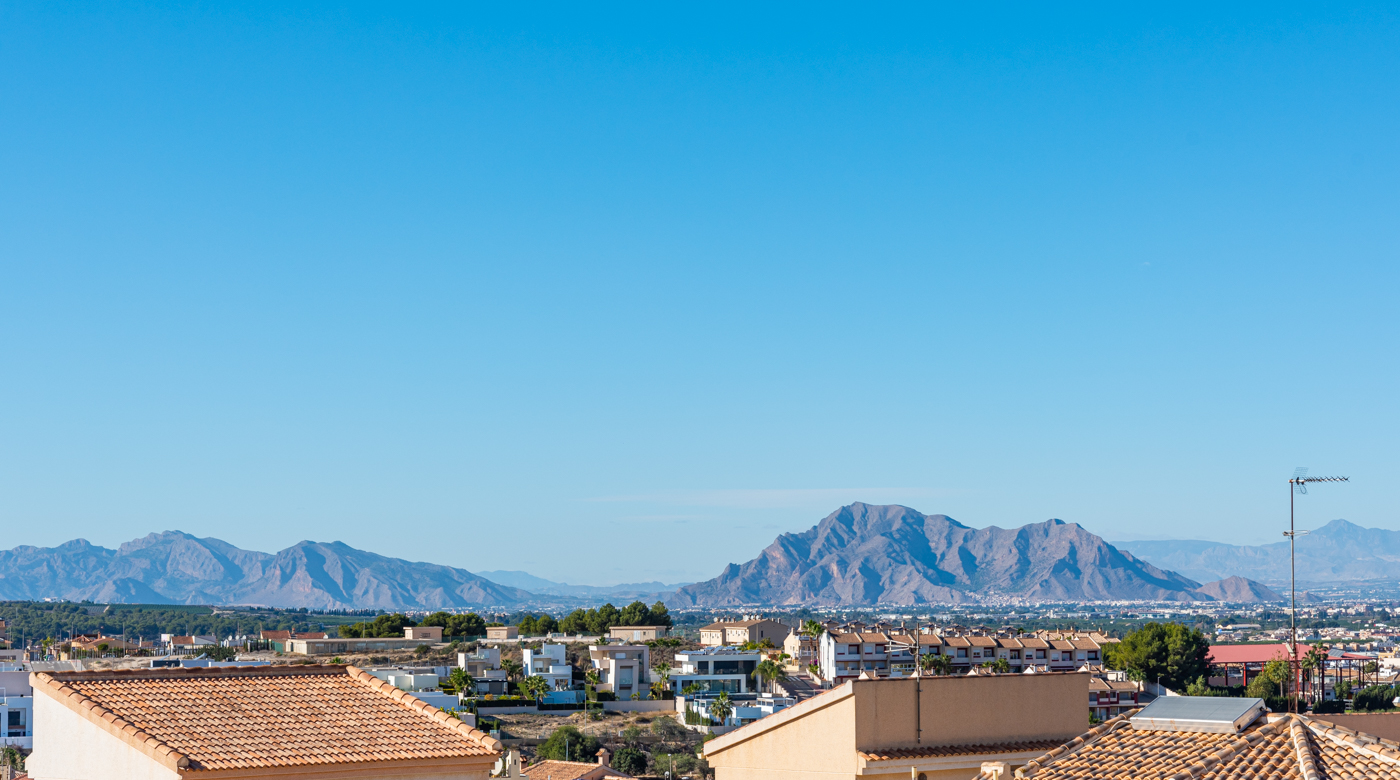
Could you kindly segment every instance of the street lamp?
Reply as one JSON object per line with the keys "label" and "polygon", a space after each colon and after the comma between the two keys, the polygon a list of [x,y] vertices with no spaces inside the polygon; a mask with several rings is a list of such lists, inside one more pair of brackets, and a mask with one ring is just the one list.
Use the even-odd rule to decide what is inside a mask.
{"label": "street lamp", "polygon": [[1291,637],[1290,650],[1290,668],[1293,672],[1294,687],[1291,705],[1296,712],[1298,704],[1298,696],[1301,686],[1301,670],[1297,656],[1296,603],[1296,561],[1295,554],[1296,536],[1307,535],[1307,531],[1297,531],[1294,522],[1294,495],[1307,493],[1306,485],[1310,483],[1333,482],[1348,482],[1350,477],[1307,477],[1307,467],[1298,467],[1289,482],[1290,488],[1290,530],[1283,533],[1290,540],[1290,571],[1291,593],[1290,628]]}

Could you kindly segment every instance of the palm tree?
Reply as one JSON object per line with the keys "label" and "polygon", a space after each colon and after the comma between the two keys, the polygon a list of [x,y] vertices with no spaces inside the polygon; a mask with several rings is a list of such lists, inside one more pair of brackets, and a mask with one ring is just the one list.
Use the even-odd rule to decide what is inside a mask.
{"label": "palm tree", "polygon": [[539,700],[548,690],[549,685],[543,677],[539,676],[529,676],[519,684],[519,688],[522,694],[532,699]]}
{"label": "palm tree", "polygon": [[820,637],[825,631],[825,627],[819,622],[813,619],[805,619],[802,623],[798,633],[813,637]]}
{"label": "palm tree", "polygon": [[681,692],[683,696],[693,696],[701,691],[701,686],[697,683],[691,683],[685,686],[684,686]]}
{"label": "palm tree", "polygon": [[652,669],[654,679],[651,685],[651,698],[657,700],[663,699],[669,679],[670,670],[669,666],[663,664],[659,664]]}
{"label": "palm tree", "polygon": [[952,675],[954,668],[953,659],[949,656],[940,654],[936,655],[930,654],[922,657],[920,662],[923,670],[928,671],[932,671],[935,675],[944,676]]}
{"label": "palm tree", "polygon": [[788,676],[783,666],[774,660],[765,660],[756,665],[753,675],[762,682],[768,682],[774,684],[786,680]]}
{"label": "palm tree", "polygon": [[503,659],[500,663],[501,669],[505,671],[507,676],[508,681],[513,680],[519,676],[523,670],[523,665],[519,662],[509,659]]}
{"label": "palm tree", "polygon": [[1325,668],[1325,661],[1327,657],[1327,651],[1320,642],[1310,647],[1300,665],[1303,670],[1309,673],[1310,688],[1316,686],[1318,682],[1318,672]]}
{"label": "palm tree", "polygon": [[709,713],[714,720],[718,721],[718,725],[723,726],[733,712],[733,706],[730,700],[728,693],[723,691],[709,704]]}
{"label": "palm tree", "polygon": [[459,668],[454,668],[449,675],[449,680],[457,692],[459,696],[472,694],[476,692],[476,684],[474,678],[465,669]]}

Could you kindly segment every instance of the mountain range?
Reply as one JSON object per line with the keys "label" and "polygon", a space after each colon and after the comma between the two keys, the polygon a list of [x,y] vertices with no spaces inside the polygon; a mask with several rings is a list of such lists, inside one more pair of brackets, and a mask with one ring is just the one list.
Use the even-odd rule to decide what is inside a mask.
{"label": "mountain range", "polygon": [[480,571],[477,575],[496,583],[523,589],[533,593],[589,599],[640,599],[647,600],[667,594],[689,583],[685,582],[669,584],[657,581],[619,584],[610,586],[573,585],[553,581],[521,571],[511,570]]}
{"label": "mountain range", "polygon": [[78,539],[53,548],[22,546],[0,552],[0,599],[15,600],[57,597],[75,601],[239,605],[328,609],[380,608],[384,609],[513,606],[534,598],[522,589],[500,585],[461,569],[384,557],[339,543],[301,542],[275,554],[244,550],[214,538],[199,538],[175,530],[124,543],[115,551]]}
{"label": "mountain range", "polygon": [[[1300,582],[1321,583],[1400,578],[1400,532],[1381,529],[1368,529],[1342,519],[1338,519],[1297,538],[1297,575]],[[1226,544],[1200,540],[1113,542],[1115,546],[1157,566],[1170,568],[1187,576],[1202,579],[1213,579],[1229,575],[1241,576],[1276,585],[1288,584],[1289,578],[1289,545],[1287,541],[1255,546]]]}
{"label": "mountain range", "polygon": [[804,533],[781,535],[756,558],[741,565],[732,563],[716,578],[680,588],[669,602],[679,606],[919,604],[976,602],[989,597],[1043,601],[1159,600],[1164,601],[1207,601],[1223,599],[1277,600],[1278,594],[1257,583],[1235,578],[1204,585],[1173,571],[1164,570],[1114,546],[1076,524],[1053,520],[1008,530],[995,527],[972,529],[944,515],[925,515],[904,506],[876,506],[858,503],[837,510]]}

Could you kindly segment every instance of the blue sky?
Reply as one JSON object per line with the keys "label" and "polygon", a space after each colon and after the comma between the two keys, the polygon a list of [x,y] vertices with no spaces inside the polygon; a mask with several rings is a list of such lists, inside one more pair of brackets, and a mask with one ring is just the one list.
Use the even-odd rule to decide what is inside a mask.
{"label": "blue sky", "polygon": [[705,579],[851,501],[902,503],[978,527],[1066,519],[1109,537],[1274,542],[1287,520],[1286,479],[1297,465],[1352,475],[1353,484],[1315,489],[1299,508],[1303,528],[1337,517],[1397,529],[1397,216],[1400,212],[1400,18],[1386,6],[948,9],[747,6],[536,8],[7,3],[0,14],[0,522],[6,547],[83,537],[105,545],[172,528],[269,551],[309,538],[475,569],[520,569],[572,583]]}

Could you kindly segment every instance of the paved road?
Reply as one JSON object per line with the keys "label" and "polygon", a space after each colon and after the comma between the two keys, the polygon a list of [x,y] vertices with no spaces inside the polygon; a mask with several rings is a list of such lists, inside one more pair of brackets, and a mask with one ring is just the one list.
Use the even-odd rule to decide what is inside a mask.
{"label": "paved road", "polygon": [[810,698],[821,692],[821,690],[813,685],[812,679],[805,675],[793,676],[784,681],[782,685],[793,697],[800,701]]}

